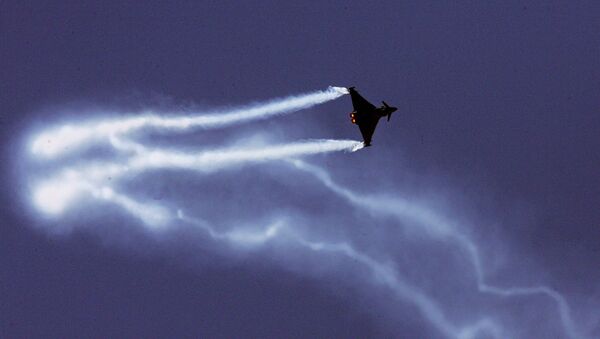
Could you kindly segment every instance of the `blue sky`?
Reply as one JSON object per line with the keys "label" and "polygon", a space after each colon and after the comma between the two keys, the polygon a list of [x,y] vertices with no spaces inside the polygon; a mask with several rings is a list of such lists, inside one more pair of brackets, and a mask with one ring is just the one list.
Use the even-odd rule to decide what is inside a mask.
{"label": "blue sky", "polygon": [[[484,338],[599,337],[598,251],[600,183],[595,180],[598,164],[600,38],[599,7],[592,2],[414,3],[382,2],[375,4],[344,2],[289,4],[265,2],[28,3],[2,3],[0,60],[4,185],[0,248],[0,335],[10,337],[316,337]],[[171,129],[153,126],[120,135],[117,141],[101,135],[83,150],[69,149],[65,157],[47,160],[31,152],[30,141],[40,133],[65,124],[77,126],[106,118],[119,121],[151,112],[166,119],[257,107],[272,100],[324,90],[329,86],[354,86],[375,105],[383,100],[399,108],[390,123],[381,122],[371,148],[352,152],[343,151],[264,158],[277,146],[321,143],[325,140],[361,140],[357,127],[349,123],[350,97],[344,96],[282,115],[216,128]],[[110,189],[88,190],[60,213],[47,214],[36,206],[33,188],[41,178],[51,178],[66,167],[126,163],[130,154],[114,145],[120,140],[179,156],[158,166],[102,181]],[[260,160],[230,162],[209,171],[206,163],[188,165],[207,152],[220,157],[233,151],[262,156]],[[155,213],[167,215],[156,229]],[[62,180],[57,191],[62,195],[69,186]]]}

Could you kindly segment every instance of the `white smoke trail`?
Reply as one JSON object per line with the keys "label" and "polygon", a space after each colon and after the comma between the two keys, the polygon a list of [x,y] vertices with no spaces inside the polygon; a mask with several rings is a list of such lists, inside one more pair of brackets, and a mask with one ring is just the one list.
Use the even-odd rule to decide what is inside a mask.
{"label": "white smoke trail", "polygon": [[280,240],[286,240],[295,242],[303,248],[318,253],[329,253],[344,256],[352,262],[360,264],[369,269],[375,282],[393,291],[400,300],[413,304],[421,313],[440,333],[449,338],[470,339],[481,333],[486,333],[495,338],[502,338],[500,329],[491,319],[483,319],[472,325],[459,328],[450,322],[438,304],[420,290],[406,282],[391,265],[383,263],[357,250],[347,242],[334,243],[308,240],[297,232],[294,227],[290,227],[284,220],[279,220],[262,230],[249,231],[244,229],[236,229],[225,232],[218,232],[210,224],[185,216],[182,211],[178,211],[178,218],[188,223],[202,228],[213,240],[226,241],[242,247],[249,245],[255,246],[264,244],[269,241]]}
{"label": "white smoke trail", "polygon": [[424,317],[438,330],[448,338],[470,339],[481,333],[488,333],[494,338],[501,338],[501,331],[496,324],[488,319],[484,319],[472,325],[459,328],[449,321],[440,307],[436,302],[400,277],[395,269],[390,265],[378,261],[357,250],[346,242],[334,243],[307,240],[294,231],[295,228],[290,226],[282,220],[278,220],[262,230],[251,230],[244,228],[237,228],[224,232],[220,232],[206,222],[184,215],[183,211],[179,210],[175,213],[171,213],[165,208],[161,206],[138,202],[128,197],[119,194],[107,187],[98,188],[84,183],[77,183],[85,190],[89,191],[94,197],[114,203],[122,207],[133,216],[139,218],[144,224],[152,230],[163,230],[173,224],[174,214],[179,219],[203,229],[214,241],[226,241],[240,248],[254,248],[276,239],[290,240],[300,245],[304,248],[319,253],[330,253],[344,256],[354,262],[365,266],[371,271],[375,282],[390,289],[400,300],[414,304]]}
{"label": "white smoke trail", "polygon": [[571,311],[564,297],[553,289],[545,286],[502,288],[491,286],[485,282],[485,276],[478,248],[474,242],[450,223],[430,209],[398,197],[375,197],[367,195],[360,195],[335,183],[327,172],[320,168],[299,160],[291,160],[294,167],[312,175],[333,192],[342,197],[356,207],[365,209],[375,215],[387,215],[395,217],[401,220],[409,219],[418,222],[420,226],[424,227],[427,234],[436,238],[449,239],[462,247],[468,255],[475,273],[478,291],[503,297],[542,295],[550,298],[555,302],[565,333],[571,338],[582,338],[571,317]]}
{"label": "white smoke trail", "polygon": [[[238,147],[229,149],[192,154],[173,151],[150,149],[142,145],[112,137],[111,144],[117,149],[135,154],[126,164],[101,164],[77,169],[69,168],[63,171],[62,175],[40,185],[35,195],[35,201],[41,208],[51,212],[61,212],[71,203],[81,201],[76,197],[80,193],[89,193],[93,197],[111,202],[121,207],[153,230],[158,226],[164,227],[170,223],[173,214],[163,207],[139,202],[115,192],[109,187],[98,184],[104,177],[109,176],[116,180],[124,173],[141,172],[153,169],[172,168],[206,171],[243,164],[249,162],[261,162],[270,160],[289,159],[304,155],[336,151],[351,151],[363,147],[361,142],[346,140],[319,140],[261,147]],[[392,290],[402,300],[413,303],[430,322],[442,333],[451,338],[468,337],[460,333],[499,332],[494,326],[483,326],[477,324],[459,331],[446,317],[440,307],[431,299],[398,277],[393,267],[379,262],[358,251],[347,243],[333,243],[309,241],[288,230],[287,236],[301,246],[314,252],[329,253],[342,255],[369,268],[373,274],[374,280]],[[244,229],[236,229],[226,232],[218,232],[207,223],[185,217],[182,211],[177,211],[178,218],[204,229],[213,240],[227,241],[241,247],[261,245],[267,241],[281,235],[282,223],[273,224],[263,231],[251,231]]]}
{"label": "white smoke trail", "polygon": [[[77,191],[87,191],[95,197],[112,202],[120,206],[151,228],[166,224],[172,213],[168,213],[166,209],[141,203],[116,193],[108,187],[97,187],[90,183],[109,175],[116,179],[124,173],[138,172],[162,168],[173,168],[209,171],[220,168],[234,166],[249,162],[261,162],[270,160],[289,159],[304,155],[336,151],[354,151],[363,147],[361,142],[346,140],[320,140],[262,147],[239,147],[225,150],[211,151],[195,154],[146,148],[142,145],[120,139],[113,136],[110,143],[117,149],[135,154],[126,165],[106,164],[79,169],[70,168],[64,171],[62,177],[41,185],[36,197],[37,205],[47,205],[46,210],[59,211],[65,208],[65,202],[73,202]],[[413,303],[430,322],[442,333],[451,338],[468,337],[481,331],[495,334],[499,332],[497,328],[484,321],[485,326],[477,324],[459,331],[454,325],[450,323],[439,306],[431,299],[398,277],[393,267],[381,263],[356,250],[347,243],[333,243],[309,241],[288,230],[287,236],[305,248],[315,252],[330,253],[342,255],[369,268],[373,273],[374,280],[394,291],[401,300]],[[236,229],[226,232],[218,232],[207,223],[185,217],[182,211],[177,211],[178,218],[204,229],[213,240],[228,241],[239,246],[255,246],[281,235],[282,223],[271,224],[265,231],[249,231],[245,229]]]}
{"label": "white smoke trail", "polygon": [[574,339],[585,338],[576,327],[572,319],[570,307],[564,297],[558,291],[546,286],[522,287],[517,287],[501,288],[489,285],[483,280],[483,276],[479,272],[477,279],[478,289],[482,292],[504,297],[530,296],[535,295],[542,295],[551,298],[556,303],[563,328],[568,337]]}
{"label": "white smoke trail", "polygon": [[140,219],[147,225],[155,227],[164,226],[170,217],[170,213],[167,209],[157,205],[139,202],[125,195],[114,191],[110,186],[101,184],[93,180],[87,179],[73,171],[69,171],[57,177],[43,181],[36,186],[33,193],[33,203],[40,210],[47,214],[54,215],[62,214],[71,204],[80,203],[85,195],[98,199],[114,203],[122,208],[133,216]]}
{"label": "white smoke trail", "polygon": [[155,150],[141,153],[133,157],[130,163],[131,168],[135,170],[139,169],[144,170],[155,168],[169,168],[190,169],[207,172],[246,163],[254,163],[282,159],[289,159],[294,157],[341,151],[352,151],[361,146],[362,142],[347,140],[316,140],[312,141],[297,142],[280,145],[261,147],[242,147],[225,150],[209,151],[196,154],[183,153],[179,152]]}
{"label": "white smoke trail", "polygon": [[47,157],[54,157],[88,145],[94,142],[105,141],[111,136],[123,135],[140,129],[149,127],[172,130],[182,130],[194,128],[217,128],[260,119],[265,119],[277,115],[290,113],[315,106],[338,98],[348,93],[347,88],[330,86],[327,90],[318,91],[306,94],[277,99],[250,107],[241,108],[226,112],[201,115],[190,114],[186,116],[170,117],[164,117],[162,112],[149,112],[137,117],[113,119],[91,122],[74,126],[68,124],[40,134],[32,141],[31,148],[32,153]]}
{"label": "white smoke trail", "polygon": [[143,210],[132,201],[121,195],[114,193],[105,183],[108,177],[114,182],[124,175],[133,175],[151,170],[164,169],[182,169],[203,172],[211,172],[219,169],[242,166],[247,164],[286,159],[317,154],[344,151],[351,151],[362,146],[361,142],[349,140],[316,140],[258,147],[235,147],[226,149],[193,153],[187,153],[158,149],[149,149],[141,145],[113,138],[112,143],[118,149],[130,151],[134,151],[135,155],[123,163],[110,163],[102,162],[95,164],[76,167],[68,167],[56,176],[45,180],[35,185],[33,196],[35,205],[41,210],[49,214],[60,214],[72,203],[77,202],[82,193],[89,193],[95,197],[113,201],[135,215],[145,215],[145,219],[152,220],[154,224],[163,224],[164,214],[153,209],[147,209]]}
{"label": "white smoke trail", "polygon": [[298,228],[280,220],[260,230],[243,227],[221,232],[209,224],[159,204],[138,200],[117,191],[107,184],[106,178],[112,178],[111,184],[130,175],[165,169],[174,169],[206,172],[277,160],[289,160],[298,168],[312,174],[328,188],[351,203],[375,215],[383,214],[403,220],[407,218],[418,223],[427,233],[435,238],[454,241],[466,251],[474,267],[479,291],[503,297],[539,294],[549,296],[556,302],[565,331],[570,337],[577,338],[567,302],[559,293],[545,286],[526,288],[501,288],[489,286],[485,282],[479,251],[475,243],[432,210],[398,197],[381,199],[371,196],[361,196],[335,183],[326,171],[298,160],[291,160],[302,156],[339,151],[354,151],[362,147],[362,143],[349,140],[315,140],[289,143],[281,145],[243,146],[193,153],[176,150],[150,148],[123,138],[131,133],[147,127],[172,130],[182,130],[196,127],[215,128],[291,112],[334,99],[346,93],[345,89],[332,88],[328,90],[276,100],[250,108],[237,110],[222,114],[166,118],[153,113],[141,117],[107,120],[75,126],[68,125],[39,135],[34,141],[31,150],[34,156],[44,159],[73,151],[80,147],[94,143],[109,142],[117,150],[126,155],[123,161],[113,163],[104,161],[65,168],[58,175],[37,183],[33,195],[34,204],[43,212],[58,215],[87,196],[114,204],[141,221],[149,230],[168,230],[181,220],[203,229],[215,241],[226,241],[238,249],[258,248],[270,241],[292,241],[302,249],[315,253],[337,255],[368,268],[371,273],[371,280],[391,290],[398,299],[413,304],[427,321],[446,337],[468,339],[486,334],[494,338],[505,337],[499,325],[492,319],[485,317],[476,323],[461,327],[451,322],[440,306],[431,297],[408,283],[390,263],[377,260],[342,240],[337,242],[311,240],[297,232]]}

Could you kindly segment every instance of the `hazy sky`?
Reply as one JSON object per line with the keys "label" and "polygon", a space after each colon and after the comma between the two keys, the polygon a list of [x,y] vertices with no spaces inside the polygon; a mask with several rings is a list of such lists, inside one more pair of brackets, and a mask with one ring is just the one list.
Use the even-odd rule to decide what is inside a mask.
{"label": "hazy sky", "polygon": [[[600,6],[592,1],[503,2],[499,4],[439,2],[322,3],[242,2],[33,2],[3,1],[0,5],[0,112],[4,177],[0,231],[0,337],[29,337],[252,337],[543,338],[600,338],[600,184],[597,173],[600,166]],[[155,124],[111,135],[101,132],[98,121],[122,122],[150,114],[167,120],[263,109],[264,103],[290,105],[289,96],[313,95],[291,112],[260,119],[178,129]],[[350,96],[319,96],[330,86],[354,86],[376,106],[383,100],[399,108],[389,123],[381,121],[370,148],[347,153],[361,133],[349,122]],[[32,139],[66,124],[96,132],[84,148],[82,138],[54,159],[32,151]],[[83,173],[101,172],[91,186],[62,172],[67,167]],[[56,180],[45,197],[51,211],[39,207],[38,183]],[[60,199],[75,188],[82,191],[63,206]]]}

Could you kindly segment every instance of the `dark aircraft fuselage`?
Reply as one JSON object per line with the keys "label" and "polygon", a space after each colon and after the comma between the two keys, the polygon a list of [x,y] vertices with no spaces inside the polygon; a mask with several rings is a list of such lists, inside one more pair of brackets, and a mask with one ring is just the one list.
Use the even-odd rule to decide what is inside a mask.
{"label": "dark aircraft fuselage", "polygon": [[383,102],[382,107],[376,107],[365,99],[352,87],[348,88],[350,93],[353,105],[354,111],[350,113],[351,121],[354,124],[358,125],[363,137],[365,147],[371,146],[371,140],[379,119],[387,116],[388,121],[390,120],[391,114],[397,110],[397,107],[392,107]]}

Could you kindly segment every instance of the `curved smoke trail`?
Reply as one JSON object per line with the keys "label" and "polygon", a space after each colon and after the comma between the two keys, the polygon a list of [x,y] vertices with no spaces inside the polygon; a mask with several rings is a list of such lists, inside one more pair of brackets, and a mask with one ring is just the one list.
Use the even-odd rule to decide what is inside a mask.
{"label": "curved smoke trail", "polygon": [[[375,197],[367,195],[360,195],[335,183],[329,174],[324,170],[300,160],[291,160],[290,162],[296,168],[310,174],[337,195],[342,197],[356,207],[366,209],[374,215],[385,214],[404,220],[408,219],[418,222],[417,229],[436,238],[447,239],[456,243],[467,253],[474,271],[478,290],[482,292],[504,297],[543,295],[552,299],[555,303],[564,329],[569,338],[582,338],[575,327],[568,304],[563,296],[552,288],[545,286],[501,288],[489,285],[485,281],[480,251],[473,241],[441,216],[434,211],[405,199],[397,197]],[[408,223],[402,225],[414,225]]]}
{"label": "curved smoke trail", "polygon": [[113,183],[125,175],[131,176],[151,170],[164,169],[174,169],[187,170],[206,173],[229,167],[238,167],[250,163],[259,163],[263,162],[317,154],[344,151],[353,151],[361,147],[361,142],[349,140],[314,140],[308,141],[258,147],[239,147],[201,152],[194,154],[158,149],[149,149],[133,142],[121,143],[112,142],[117,149],[129,151],[134,150],[134,155],[125,162],[117,163],[104,162],[88,165],[66,167],[57,175],[37,182],[33,190],[33,200],[38,209],[47,213],[56,214],[63,212],[70,204],[77,202],[82,193],[87,193],[96,198],[112,201],[134,215],[142,218],[144,222],[156,225],[164,224],[166,216],[159,208],[142,208],[140,204],[122,195],[116,193],[106,183],[108,178]]}
{"label": "curved smoke trail", "polygon": [[396,297],[405,302],[413,304],[428,321],[441,333],[450,338],[470,339],[479,334],[489,334],[496,338],[502,338],[502,330],[490,319],[484,318],[474,324],[459,328],[451,323],[438,304],[431,298],[417,288],[408,283],[393,266],[377,260],[356,249],[347,242],[339,242],[335,243],[320,241],[308,240],[297,231],[297,227],[292,227],[284,220],[278,220],[263,230],[250,231],[237,229],[221,233],[208,223],[186,216],[181,210],[177,213],[179,219],[204,230],[215,241],[226,241],[236,245],[242,246],[250,244],[255,246],[262,245],[272,240],[290,241],[301,246],[301,248],[314,252],[343,256],[355,263],[362,265],[370,270],[374,281],[393,292]]}
{"label": "curved smoke trail", "polygon": [[33,204],[43,212],[57,216],[78,203],[86,196],[115,204],[153,230],[168,230],[179,222],[190,224],[205,231],[213,241],[224,241],[238,247],[258,247],[273,241],[285,241],[294,243],[303,250],[324,255],[342,257],[369,270],[372,281],[389,290],[400,300],[414,305],[423,317],[445,337],[466,339],[486,335],[496,338],[504,338],[506,331],[492,318],[485,316],[473,323],[461,326],[453,323],[440,305],[429,295],[409,283],[390,262],[371,256],[345,240],[335,241],[315,240],[316,236],[300,232],[300,226],[281,219],[261,230],[238,227],[228,231],[220,231],[211,224],[186,215],[182,210],[143,199],[136,199],[114,188],[115,182],[149,171],[173,169],[207,173],[226,168],[237,169],[244,165],[283,160],[291,162],[295,168],[311,174],[324,186],[353,205],[364,209],[373,216],[383,214],[402,221],[407,219],[417,222],[420,230],[435,238],[455,242],[467,255],[474,270],[478,291],[502,297],[545,295],[555,301],[565,333],[572,338],[579,337],[571,316],[571,312],[565,298],[554,290],[545,286],[522,288],[500,288],[489,285],[485,282],[480,253],[476,243],[433,210],[400,197],[388,197],[381,199],[367,195],[360,195],[335,183],[326,171],[297,159],[308,155],[341,151],[353,151],[361,147],[361,143],[349,140],[313,140],[276,145],[240,146],[192,153],[174,149],[152,148],[132,141],[126,137],[145,128],[172,130],[182,130],[194,128],[218,128],[304,109],[337,98],[346,93],[345,89],[330,86],[328,90],[274,100],[264,104],[219,114],[193,116],[165,117],[153,113],[138,117],[105,120],[75,125],[65,125],[40,134],[33,141],[30,152],[40,160],[50,160],[96,143],[109,143],[120,155],[117,161],[99,161],[76,165],[69,164],[55,175],[36,180],[32,196]]}

